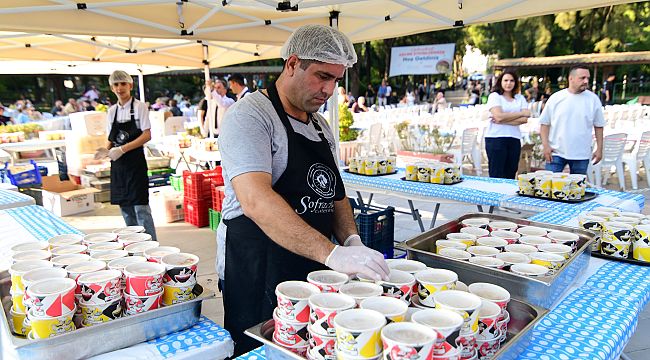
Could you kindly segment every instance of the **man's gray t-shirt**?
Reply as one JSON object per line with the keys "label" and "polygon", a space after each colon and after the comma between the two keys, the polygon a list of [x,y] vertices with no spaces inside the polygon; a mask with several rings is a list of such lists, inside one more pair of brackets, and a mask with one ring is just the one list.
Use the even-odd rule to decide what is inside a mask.
{"label": "man's gray t-shirt", "polygon": [[[227,111],[224,118],[218,142],[222,160],[223,174],[225,186],[225,197],[222,209],[222,219],[234,219],[244,213],[232,187],[231,180],[239,175],[251,172],[264,172],[272,174],[272,184],[276,183],[287,167],[288,157],[288,142],[287,133],[269,98],[259,91],[249,94],[231,106]],[[313,141],[321,141],[318,132],[311,121],[306,124],[289,116],[289,120],[294,131]],[[226,227],[222,222],[219,226],[217,233],[218,250],[217,259],[217,272],[223,280]],[[334,137],[330,126],[320,114],[315,113],[312,118],[321,128],[325,138],[329,143],[333,157],[336,158],[336,153]]]}

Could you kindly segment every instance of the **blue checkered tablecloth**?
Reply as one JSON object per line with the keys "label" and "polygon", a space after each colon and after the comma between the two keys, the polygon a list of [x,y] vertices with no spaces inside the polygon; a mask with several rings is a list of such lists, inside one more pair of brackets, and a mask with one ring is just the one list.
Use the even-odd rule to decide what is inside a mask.
{"label": "blue checkered tablecloth", "polygon": [[35,205],[21,207],[3,210],[4,212],[12,217],[27,230],[39,241],[46,241],[50,238],[62,234],[83,234],[82,232],[68,224],[59,217],[41,206]]}
{"label": "blue checkered tablecloth", "polygon": [[0,210],[3,209],[13,208],[23,206],[31,205],[35,203],[34,199],[29,196],[16,191],[0,189]]}

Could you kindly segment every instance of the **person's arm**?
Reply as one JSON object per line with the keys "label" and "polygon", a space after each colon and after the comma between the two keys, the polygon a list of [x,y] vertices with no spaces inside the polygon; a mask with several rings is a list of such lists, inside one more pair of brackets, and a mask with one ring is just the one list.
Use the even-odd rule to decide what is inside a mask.
{"label": "person's arm", "polygon": [[279,245],[292,252],[323,264],[329,255],[335,247],[326,237],[303,221],[283,198],[272,189],[272,179],[270,173],[260,172],[248,172],[235,177],[231,182],[244,213],[248,217],[260,227],[263,232]]}
{"label": "person's arm", "polygon": [[124,145],[120,146],[120,147],[124,153],[128,152],[137,148],[141,147],[151,140],[151,134],[150,129],[145,129],[147,130],[143,130],[141,135],[139,136],[134,140]]}
{"label": "person's arm", "polygon": [[333,234],[341,245],[347,245],[343,242],[352,235],[356,235],[358,234],[351,206],[347,197],[338,201],[334,201],[334,211]]}
{"label": "person's arm", "polygon": [[235,101],[227,96],[218,94],[217,91],[212,91],[212,99],[214,99],[218,106],[226,108],[233,104],[234,104]]}
{"label": "person's arm", "polygon": [[498,123],[500,124],[511,125],[520,125],[524,124],[528,122],[528,117],[524,116],[514,119],[502,122]]}
{"label": "person's arm", "polygon": [[605,99],[605,101],[607,102],[611,101],[610,100],[611,95],[609,89],[606,89],[605,96],[606,94]]}
{"label": "person's arm", "polygon": [[592,157],[593,163],[594,165],[600,162],[602,158],[603,154],[603,138],[604,128],[602,127],[594,127],[595,134],[596,140],[596,149]]}
{"label": "person's arm", "polygon": [[522,117],[530,117],[530,111],[526,109],[520,111],[514,112],[504,112],[500,106],[495,106],[490,109],[493,118],[493,122],[500,124],[508,123],[510,121],[515,120]]}
{"label": "person's arm", "polygon": [[540,124],[540,134],[542,142],[543,149],[543,153],[544,157],[547,162],[551,162],[552,160],[552,152],[553,150],[550,145],[549,141],[550,129],[550,125],[542,124]]}

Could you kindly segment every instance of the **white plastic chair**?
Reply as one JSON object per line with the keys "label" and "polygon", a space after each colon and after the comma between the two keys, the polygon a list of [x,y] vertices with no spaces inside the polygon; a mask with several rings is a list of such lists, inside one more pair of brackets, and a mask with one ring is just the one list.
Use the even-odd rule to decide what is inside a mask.
{"label": "white plastic chair", "polygon": [[[624,153],[622,158],[623,164],[627,165],[630,174],[632,186],[634,190],[638,189],[638,163],[643,161],[646,169],[646,173],[648,173],[648,168],[645,164],[645,160],[646,156],[649,152],[650,148],[650,131],[643,132],[639,141],[638,140],[633,149],[630,153]],[[648,178],[650,182],[650,178],[646,177]]]}
{"label": "white plastic chair", "polygon": [[481,152],[478,146],[477,142],[479,130],[478,128],[467,128],[463,130],[462,134],[460,147],[449,151],[453,154],[455,164],[459,165],[461,173],[462,175],[462,165],[463,161],[466,157],[469,158],[478,176],[480,176],[482,172],[481,161]]}
{"label": "white plastic chair", "polygon": [[[621,189],[625,190],[624,170],[623,161],[623,154],[627,139],[627,133],[619,133],[606,136],[603,142],[603,159],[597,164],[593,165],[590,160],[587,173],[590,182],[597,187],[602,187],[603,184],[607,184],[607,181],[610,175],[611,167],[616,166],[616,171]],[[604,178],[601,180],[603,168],[606,170]]]}

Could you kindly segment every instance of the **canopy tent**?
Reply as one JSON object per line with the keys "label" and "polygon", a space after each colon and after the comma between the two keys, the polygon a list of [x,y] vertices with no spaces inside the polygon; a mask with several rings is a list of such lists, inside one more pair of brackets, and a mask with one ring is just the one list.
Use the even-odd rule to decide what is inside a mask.
{"label": "canopy tent", "polygon": [[188,67],[174,66],[146,65],[142,65],[127,63],[113,63],[78,61],[36,61],[28,60],[24,61],[18,60],[8,60],[0,58],[0,74],[22,75],[37,74],[55,74],[78,75],[108,75],[118,69],[123,70],[132,75],[148,75],[161,73],[169,71],[187,71]]}
{"label": "canopy tent", "polygon": [[501,59],[495,62],[493,66],[497,69],[512,68],[540,68],[563,67],[568,67],[576,65],[602,66],[611,65],[638,64],[646,64],[650,63],[650,51],[643,51],[641,52],[623,52],[605,53],[579,54],[562,56],[522,58]]}
{"label": "canopy tent", "polygon": [[355,42],[394,37],[478,23],[495,22],[572,10],[598,7],[633,2],[622,0],[492,0],[280,0],[131,0],[90,0],[82,1],[60,0],[4,0],[0,5],[0,30],[35,33],[84,34],[111,36],[128,36],[150,38],[177,38],[208,41],[223,41],[281,45],[291,32],[300,25],[317,23],[329,25],[332,18],[338,18],[338,27]]}

